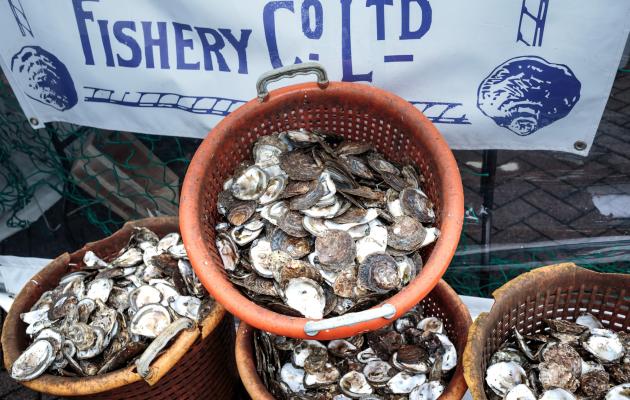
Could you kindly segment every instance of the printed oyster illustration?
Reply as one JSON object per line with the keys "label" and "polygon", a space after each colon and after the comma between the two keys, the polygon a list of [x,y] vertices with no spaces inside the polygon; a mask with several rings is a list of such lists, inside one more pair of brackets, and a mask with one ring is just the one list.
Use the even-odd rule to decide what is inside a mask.
{"label": "printed oyster illustration", "polygon": [[485,115],[494,120],[497,125],[504,127],[520,136],[527,136],[548,125],[568,115],[580,98],[581,83],[567,66],[560,64],[553,64],[540,57],[532,56],[525,56],[511,59],[500,65],[487,76],[481,83],[478,89],[478,95],[477,106]]}
{"label": "printed oyster illustration", "polygon": [[24,91],[27,96],[35,100],[52,107],[60,111],[68,110],[77,104],[78,98],[71,75],[65,65],[54,55],[38,46],[26,46],[13,56],[11,63],[11,69],[16,76],[25,84]]}

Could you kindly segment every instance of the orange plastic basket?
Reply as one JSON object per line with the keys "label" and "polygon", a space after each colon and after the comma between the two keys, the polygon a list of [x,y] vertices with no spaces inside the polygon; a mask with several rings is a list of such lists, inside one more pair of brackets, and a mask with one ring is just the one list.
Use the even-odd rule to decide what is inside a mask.
{"label": "orange plastic basket", "polygon": [[[419,111],[405,100],[389,92],[362,84],[327,81],[325,71],[315,64],[309,64],[273,71],[259,80],[259,99],[250,101],[225,118],[210,132],[193,157],[183,184],[180,206],[180,224],[183,240],[194,268],[201,281],[216,300],[241,320],[257,328],[284,336],[325,340],[347,337],[384,326],[402,315],[426,296],[440,280],[452,258],[458,243],[463,221],[463,194],[460,175],[454,158],[446,142],[432,123]],[[437,221],[442,234],[435,244],[424,249],[423,257],[425,265],[421,273],[401,291],[370,310],[314,322],[308,319],[286,316],[258,306],[247,298],[228,280],[215,245],[215,226],[219,219],[215,203],[223,184],[241,161],[251,159],[251,148],[254,141],[261,136],[301,128],[331,132],[356,141],[372,142],[376,149],[393,161],[416,164],[425,180],[424,190],[436,206]],[[309,72],[318,73],[319,82],[293,85],[266,93],[266,83],[287,75],[291,76]]]}
{"label": "orange plastic basket", "polygon": [[[55,396],[76,397],[83,399],[116,399],[145,400],[178,399],[187,400],[210,399],[231,400],[239,389],[233,350],[234,342],[234,320],[220,304],[214,304],[212,311],[201,323],[201,329],[187,330],[180,333],[171,344],[151,365],[147,384],[136,371],[134,365],[97,376],[81,377],[64,377],[46,373],[33,380],[20,383],[33,390]],[[29,280],[17,296],[5,320],[2,335],[2,347],[4,351],[4,364],[8,371],[17,358],[29,344],[25,332],[26,325],[20,319],[20,313],[29,310],[45,291],[56,287],[61,277],[80,268],[85,251],[91,250],[105,259],[114,257],[127,243],[135,227],[147,227],[161,236],[178,230],[178,217],[160,217],[140,220],[126,223],[123,228],[106,238],[86,245],[81,249],[71,254],[65,253],[54,260]]]}
{"label": "orange plastic basket", "polygon": [[[458,358],[458,365],[444,392],[440,397],[440,400],[461,400],[467,389],[463,374],[462,357],[466,343],[468,330],[472,322],[469,311],[454,290],[444,281],[440,280],[432,292],[420,303],[427,315],[440,318],[444,323],[449,336],[457,350]],[[235,354],[239,374],[246,390],[253,400],[275,400],[257,373],[253,342],[253,336],[254,330],[248,325],[241,322],[237,333]]]}

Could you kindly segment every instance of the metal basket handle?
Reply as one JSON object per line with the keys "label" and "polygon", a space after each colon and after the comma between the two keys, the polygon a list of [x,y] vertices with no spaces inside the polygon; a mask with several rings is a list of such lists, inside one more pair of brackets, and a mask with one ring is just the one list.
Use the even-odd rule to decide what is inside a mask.
{"label": "metal basket handle", "polygon": [[299,75],[316,74],[318,85],[323,89],[328,86],[329,82],[327,74],[322,65],[312,62],[291,65],[269,71],[261,75],[257,81],[256,86],[258,100],[261,102],[265,101],[268,95],[267,84],[277,81],[283,78],[290,78]]}
{"label": "metal basket handle", "polygon": [[392,319],[396,313],[396,307],[391,304],[384,304],[383,306],[359,312],[351,313],[332,318],[315,321],[308,321],[304,326],[305,333],[309,336],[315,336],[321,331],[340,327],[353,325],[364,322],[380,318]]}

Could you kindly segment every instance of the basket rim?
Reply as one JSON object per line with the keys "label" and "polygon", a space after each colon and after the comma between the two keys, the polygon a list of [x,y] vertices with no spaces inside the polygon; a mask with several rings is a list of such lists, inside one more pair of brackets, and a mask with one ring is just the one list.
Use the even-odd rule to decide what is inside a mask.
{"label": "basket rim", "polygon": [[486,400],[484,385],[485,372],[477,368],[477,362],[482,356],[482,351],[487,332],[492,328],[488,322],[490,318],[499,312],[499,305],[510,292],[522,292],[528,289],[527,285],[540,284],[549,274],[571,276],[580,275],[594,277],[605,277],[609,279],[621,279],[627,281],[630,285],[630,275],[613,273],[605,273],[593,271],[579,266],[574,263],[570,262],[539,267],[514,278],[504,284],[492,293],[494,303],[489,311],[480,313],[469,329],[467,341],[463,356],[464,377],[474,400]]}
{"label": "basket rim", "polygon": [[315,83],[296,84],[270,91],[268,99],[263,104],[255,99],[240,107],[221,121],[212,129],[196,151],[184,179],[180,199],[180,231],[191,262],[202,283],[217,301],[221,303],[229,312],[256,328],[288,337],[326,340],[352,336],[359,333],[377,329],[392,321],[384,318],[322,331],[314,336],[306,336],[304,326],[310,319],[283,315],[259,306],[244,296],[227,278],[222,265],[212,261],[210,248],[215,248],[215,243],[204,243],[201,200],[203,191],[203,179],[217,153],[221,151],[220,143],[229,136],[233,137],[230,127],[233,122],[268,108],[280,105],[298,96],[308,97],[311,92],[326,90],[330,93],[369,98],[383,107],[392,108],[409,118],[417,121],[417,128],[409,139],[421,141],[419,130],[423,132],[423,144],[437,161],[434,174],[439,176],[441,183],[442,211],[441,234],[421,273],[403,289],[374,307],[379,307],[386,303],[395,305],[397,311],[392,319],[398,318],[422,299],[433,289],[445,272],[456,250],[463,223],[464,206],[463,189],[458,167],[454,157],[446,142],[435,126],[416,108],[405,100],[394,94],[378,88],[362,84],[343,82],[331,82],[326,89],[322,89]]}
{"label": "basket rim", "polygon": [[[253,399],[260,400],[274,400],[275,398],[270,394],[256,371],[253,353],[253,340],[252,336],[255,328],[249,325],[245,322],[241,321],[236,335],[235,348],[235,353],[237,366],[241,379],[246,390]],[[448,384],[444,392],[440,397],[443,400],[460,400],[464,395],[468,387],[464,378],[463,361],[460,355],[455,372]],[[454,305],[452,309],[456,315],[464,320],[466,328],[471,326],[472,320],[468,309],[457,294],[444,280],[440,280],[435,289],[439,289],[441,294],[448,298],[448,302]],[[465,334],[466,329],[462,329],[460,333]]]}
{"label": "basket rim", "polygon": [[[54,259],[28,281],[15,298],[12,306],[4,321],[1,340],[4,357],[5,368],[10,371],[12,365],[21,353],[17,346],[17,338],[26,334],[18,328],[21,323],[19,315],[28,307],[32,306],[27,297],[27,291],[39,286],[38,282],[46,281],[46,276],[56,269],[68,265],[75,256],[97,247],[102,243],[115,237],[128,235],[136,227],[149,226],[159,224],[170,224],[176,229],[178,225],[178,217],[158,217],[142,219],[125,223],[123,227],[109,236],[100,240],[87,243],[80,249],[71,254],[65,253]],[[144,380],[134,370],[136,365],[131,365],[125,368],[99,375],[86,377],[64,377],[46,373],[33,380],[18,382],[35,391],[56,396],[78,396],[96,394],[120,388],[129,384]],[[215,301],[211,312],[199,325],[201,329],[196,328],[181,332],[166,350],[151,364],[148,385],[152,385],[158,382],[167,372],[173,368],[200,336],[204,338],[213,331],[225,316],[226,311],[222,305]]]}

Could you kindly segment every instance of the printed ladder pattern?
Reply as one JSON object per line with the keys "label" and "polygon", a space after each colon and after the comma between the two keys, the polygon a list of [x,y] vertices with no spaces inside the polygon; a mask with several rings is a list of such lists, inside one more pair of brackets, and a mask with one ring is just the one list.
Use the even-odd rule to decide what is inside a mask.
{"label": "printed ladder pattern", "polygon": [[171,108],[178,109],[197,114],[208,114],[222,116],[226,116],[237,107],[245,103],[243,100],[209,96],[187,96],[174,93],[164,92],[124,92],[123,96],[113,97],[115,90],[85,86],[84,88],[92,91],[83,100],[87,102],[97,102],[114,104],[133,107],[146,107]]}
{"label": "printed ladder pattern", "polygon": [[416,101],[408,101],[417,108],[433,123],[454,124],[472,124],[467,118],[466,114],[462,114],[446,115],[450,112],[456,112],[458,108],[462,106],[462,103],[442,102]]}
{"label": "printed ladder pattern", "polygon": [[8,0],[8,3],[23,37],[25,37],[27,32],[33,37],[32,28],[31,30],[30,24],[27,18],[20,0]]}
{"label": "printed ladder pattern", "polygon": [[[247,102],[242,100],[210,96],[189,96],[166,92],[126,92],[121,96],[115,96],[115,90],[85,86],[83,87],[91,92],[83,99],[88,102],[106,103],[134,107],[157,107],[178,109],[193,113],[226,116],[239,106]],[[408,101],[426,115],[426,117],[434,123],[453,124],[471,124],[465,114],[446,115],[457,111],[463,103],[417,101]]]}
{"label": "printed ladder pattern", "polygon": [[[529,46],[533,46],[538,47],[542,46],[543,36],[547,16],[547,12],[550,0],[523,0],[520,17],[517,38],[517,42],[521,42]],[[538,2],[538,7],[536,13],[531,12],[531,7],[527,6],[528,1],[531,3]]]}

